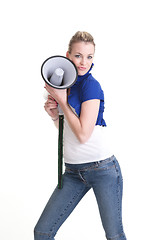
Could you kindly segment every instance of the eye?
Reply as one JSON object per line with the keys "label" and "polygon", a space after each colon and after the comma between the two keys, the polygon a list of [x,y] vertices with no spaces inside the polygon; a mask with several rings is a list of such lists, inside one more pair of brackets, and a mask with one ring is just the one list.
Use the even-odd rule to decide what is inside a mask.
{"label": "eye", "polygon": [[92,59],[93,57],[92,56],[88,56],[88,59]]}
{"label": "eye", "polygon": [[80,55],[78,54],[75,55],[76,58],[80,58]]}

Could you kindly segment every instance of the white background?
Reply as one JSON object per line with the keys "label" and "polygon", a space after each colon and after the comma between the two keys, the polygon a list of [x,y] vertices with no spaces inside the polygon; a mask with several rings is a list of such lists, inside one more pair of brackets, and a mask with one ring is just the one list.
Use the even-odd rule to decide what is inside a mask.
{"label": "white background", "polygon": [[[164,88],[165,72],[165,9],[163,0],[146,0],[106,1],[86,0],[82,1],[70,0],[45,0],[35,1],[7,0],[0,4],[0,29],[1,35],[0,42],[0,74],[1,78],[0,89],[0,129],[1,144],[0,171],[0,239],[27,240],[33,239],[33,229],[45,205],[57,182],[57,132],[52,122],[44,110],[43,105],[44,82],[41,77],[40,70],[41,64],[47,57],[58,54],[65,55],[70,38],[78,30],[88,31],[95,37],[96,47],[96,53],[94,62],[93,75],[101,84],[105,92],[106,107],[105,112],[105,118],[109,128],[109,135],[107,139],[111,151],[115,154],[121,165],[124,180],[123,213],[124,228],[128,239],[133,240],[148,239],[152,240],[163,239],[164,235],[165,193],[164,195],[165,126],[164,104],[165,100]],[[93,239],[98,240],[105,239],[100,220],[95,199],[92,191],[90,191],[58,232],[56,239],[78,240]]]}

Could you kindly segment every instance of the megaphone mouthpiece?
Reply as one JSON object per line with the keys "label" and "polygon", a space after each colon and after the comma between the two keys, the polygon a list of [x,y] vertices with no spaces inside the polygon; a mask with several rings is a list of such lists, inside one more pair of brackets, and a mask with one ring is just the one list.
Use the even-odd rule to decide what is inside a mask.
{"label": "megaphone mouthpiece", "polygon": [[62,68],[57,68],[55,71],[55,72],[58,76],[62,76],[63,78],[64,72]]}
{"label": "megaphone mouthpiece", "polygon": [[58,86],[62,85],[62,82],[64,73],[63,69],[59,68],[55,69],[55,70],[50,79],[50,83],[52,83],[54,85]]}

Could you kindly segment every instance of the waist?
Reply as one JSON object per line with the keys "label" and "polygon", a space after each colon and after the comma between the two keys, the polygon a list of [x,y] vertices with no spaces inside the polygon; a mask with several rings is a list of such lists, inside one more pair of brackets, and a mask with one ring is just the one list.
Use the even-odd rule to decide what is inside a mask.
{"label": "waist", "polygon": [[73,164],[65,163],[65,167],[67,171],[71,170],[72,171],[87,171],[91,169],[91,170],[97,168],[95,167],[100,167],[106,165],[108,163],[113,162],[111,161],[116,161],[116,158],[113,154],[112,156],[107,158],[103,160],[91,162],[89,163],[77,164]]}

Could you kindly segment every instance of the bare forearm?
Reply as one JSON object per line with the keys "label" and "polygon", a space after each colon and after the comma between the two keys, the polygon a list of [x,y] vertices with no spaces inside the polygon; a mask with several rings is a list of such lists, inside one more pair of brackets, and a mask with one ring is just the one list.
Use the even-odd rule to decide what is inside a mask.
{"label": "bare forearm", "polygon": [[83,137],[83,128],[81,123],[80,118],[77,117],[72,110],[68,104],[65,104],[61,106],[62,109],[65,117],[67,121],[73,132],[81,143],[83,143],[84,142]]}

